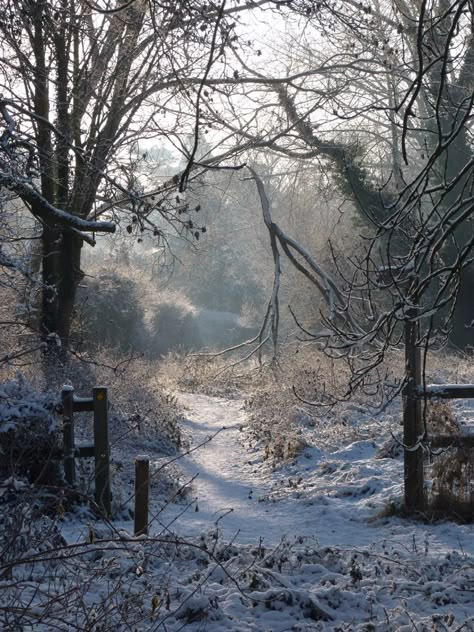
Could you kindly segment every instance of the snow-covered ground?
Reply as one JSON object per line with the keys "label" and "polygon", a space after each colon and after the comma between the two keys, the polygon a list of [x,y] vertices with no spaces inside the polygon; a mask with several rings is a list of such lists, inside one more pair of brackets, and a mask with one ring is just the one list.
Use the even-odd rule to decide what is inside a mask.
{"label": "snow-covered ground", "polygon": [[[378,458],[380,443],[388,436],[383,424],[357,409],[348,413],[347,422],[357,425],[358,440],[344,446],[318,442],[318,429],[302,426],[301,440],[305,446],[292,462],[273,469],[258,445],[249,445],[243,401],[183,393],[179,398],[184,410],[183,431],[189,442],[189,452],[178,461],[182,482],[193,481],[182,502],[166,504],[160,494],[152,495],[151,512],[154,517],[150,537],[180,537],[194,544],[169,561],[152,564],[153,542],[137,544],[142,559],[147,561],[142,582],[157,580],[167,587],[160,598],[168,601],[169,611],[157,608],[152,620],[143,621],[139,629],[246,630],[281,632],[291,630],[474,630],[474,540],[471,526],[444,522],[429,524],[392,517],[378,517],[402,492],[402,458]],[[131,523],[123,522],[115,526],[131,531]],[[458,405],[466,420],[468,406]]]}
{"label": "snow-covered ground", "polygon": [[[124,630],[271,632],[323,630],[432,631],[474,630],[474,539],[471,525],[459,525],[448,521],[431,524],[390,516],[389,505],[401,495],[403,469],[401,457],[380,458],[380,444],[386,440],[399,412],[387,412],[384,420],[374,419],[359,408],[347,409],[347,424],[354,426],[354,441],[341,447],[336,441],[319,440],[318,428],[302,420],[300,437],[303,447],[292,461],[275,469],[249,435],[243,402],[193,394],[179,395],[184,414],[183,430],[190,447],[178,461],[181,482],[193,481],[179,502],[168,502],[162,481],[166,468],[160,469],[150,491],[152,521],[149,538],[132,539],[133,522],[121,518],[106,526],[66,516],[62,528],[65,551],[74,553],[77,563],[62,558],[13,569],[10,580],[3,580],[4,595],[14,594],[13,586],[21,586],[21,600],[31,599],[33,614],[24,615],[20,630],[55,629]],[[115,455],[124,465],[115,481],[116,495],[125,498],[131,489],[133,451],[146,446],[154,472],[163,467],[163,457],[154,453],[152,440],[145,445],[122,444]],[[80,594],[81,608],[65,614],[66,594]],[[64,596],[49,600],[50,623],[43,623],[41,604],[55,590]],[[465,421],[469,419],[469,407],[458,404]]]}
{"label": "snow-covered ground", "polygon": [[[185,408],[186,416],[183,426],[193,446],[202,446],[179,462],[184,476],[193,480],[193,495],[197,500],[191,511],[178,518],[179,507],[169,506],[160,516],[160,527],[170,525],[174,529],[187,535],[196,535],[218,522],[225,540],[251,544],[261,535],[266,545],[276,545],[282,538],[297,535],[313,537],[322,546],[366,546],[378,540],[396,540],[410,549],[414,538],[420,541],[428,538],[432,548],[439,552],[453,550],[451,523],[430,526],[429,532],[424,524],[395,520],[370,522],[393,499],[402,495],[403,465],[401,458],[377,459],[377,442],[371,439],[361,439],[343,447],[313,445],[306,447],[295,461],[274,470],[262,457],[262,451],[258,446],[248,450],[243,431],[247,420],[242,401],[221,399],[202,395],[183,395],[179,398]],[[471,527],[455,526],[456,534],[466,536],[465,546],[474,554],[474,541],[470,541]],[[317,431],[306,429],[305,443],[313,444]]]}

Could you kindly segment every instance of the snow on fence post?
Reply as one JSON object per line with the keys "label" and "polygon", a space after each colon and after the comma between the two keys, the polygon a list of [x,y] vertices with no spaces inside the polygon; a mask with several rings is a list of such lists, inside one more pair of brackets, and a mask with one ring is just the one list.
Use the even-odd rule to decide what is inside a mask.
{"label": "snow on fence post", "polygon": [[73,414],[74,410],[74,390],[71,386],[64,385],[61,393],[63,420],[63,452],[64,474],[67,483],[72,486],[75,484],[75,447],[74,418]]}
{"label": "snow on fence post", "polygon": [[404,496],[405,506],[408,511],[422,510],[424,502],[424,475],[423,452],[421,441],[423,430],[421,400],[418,395],[421,384],[421,358],[420,349],[417,345],[419,326],[418,321],[409,320],[417,315],[416,307],[407,311],[407,318],[405,322],[405,347],[406,383],[403,394],[403,423],[404,463]]}
{"label": "snow on fence post", "polygon": [[94,445],[95,467],[95,498],[96,502],[104,511],[107,516],[111,515],[110,467],[110,456],[108,424],[108,388],[97,387],[93,389],[94,415]]}
{"label": "snow on fence post", "polygon": [[474,399],[474,384],[427,384],[425,389],[419,389],[419,395],[428,399]]}
{"label": "snow on fence post", "polygon": [[145,455],[136,456],[135,463],[135,499],[134,522],[134,533],[136,537],[143,534],[148,534],[148,516],[149,494],[149,456]]}

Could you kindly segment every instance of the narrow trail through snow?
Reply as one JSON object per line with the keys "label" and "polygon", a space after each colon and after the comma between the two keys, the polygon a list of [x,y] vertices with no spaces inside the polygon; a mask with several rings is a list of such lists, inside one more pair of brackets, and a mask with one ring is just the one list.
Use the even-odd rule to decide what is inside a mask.
{"label": "narrow trail through snow", "polygon": [[[179,460],[179,466],[186,480],[194,479],[191,497],[197,502],[184,513],[182,504],[169,504],[159,515],[161,525],[185,536],[195,536],[214,528],[217,523],[226,541],[257,544],[261,537],[266,545],[275,545],[285,536],[310,536],[321,546],[362,547],[387,540],[397,542],[406,547],[423,546],[439,552],[453,549],[453,533],[451,524],[431,525],[429,529],[421,522],[408,523],[397,518],[373,522],[369,519],[377,512],[375,506],[401,494],[403,467],[401,460],[374,458],[375,446],[372,441],[358,441],[329,454],[313,448],[289,469],[285,466],[275,472],[263,461],[260,450],[249,450],[244,443],[242,429],[248,422],[242,400],[232,400],[196,394],[179,394],[179,401],[184,407],[185,418],[181,427],[191,446],[198,448]],[[464,545],[468,550],[474,549],[471,527],[458,528],[458,534],[465,534]],[[303,481],[297,489],[288,486],[289,478],[296,474]]]}
{"label": "narrow trail through snow", "polygon": [[[195,477],[192,496],[196,497],[196,505],[179,522],[179,530],[190,534],[209,530],[217,521],[225,533],[226,538],[231,538],[237,534],[239,542],[254,542],[259,534],[264,535],[268,532],[272,507],[258,502],[270,489],[270,479],[265,480],[245,447],[241,444],[242,428],[247,422],[242,400],[231,400],[195,394],[180,394],[179,399],[184,408],[185,418],[181,426],[191,448],[198,448],[178,462],[185,478],[191,479]],[[280,535],[294,531],[294,519],[287,520],[279,524]],[[173,520],[172,513],[178,514],[177,507],[170,507],[166,514],[166,520]]]}

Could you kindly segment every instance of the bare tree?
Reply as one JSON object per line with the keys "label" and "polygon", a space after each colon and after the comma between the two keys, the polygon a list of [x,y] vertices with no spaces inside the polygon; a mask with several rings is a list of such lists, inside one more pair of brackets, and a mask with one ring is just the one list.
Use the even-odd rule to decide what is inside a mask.
{"label": "bare tree", "polygon": [[[225,3],[205,5],[191,1],[158,3],[146,0],[90,2],[79,0],[25,0],[21,2],[2,0],[0,78],[3,93],[0,104],[3,127],[0,146],[0,185],[10,191],[10,198],[18,197],[42,227],[42,302],[41,333],[46,340],[58,339],[67,345],[77,286],[81,278],[81,250],[84,242],[94,245],[94,233],[113,232],[116,221],[128,215],[127,232],[139,239],[148,230],[158,241],[164,237],[164,225],[181,232],[189,229],[187,209],[176,193],[180,183],[177,175],[158,191],[145,195],[134,172],[137,162],[147,157],[138,155],[139,145],[149,139],[163,138],[179,147],[179,135],[199,127],[199,95],[205,80],[214,64],[220,63],[233,36],[233,22],[224,14]],[[189,175],[189,168],[182,178],[181,189]]]}
{"label": "bare tree", "polygon": [[[241,63],[240,80],[247,86],[246,99],[260,105],[236,121],[218,114],[209,103],[208,112],[238,142],[278,153],[290,159],[305,160],[328,173],[342,195],[351,200],[365,225],[366,250],[353,262],[354,272],[350,279],[341,280],[341,287],[348,303],[346,312],[354,311],[365,325],[359,335],[346,337],[336,328],[341,344],[348,348],[362,341],[399,340],[398,323],[406,318],[406,309],[417,303],[417,318],[426,317],[426,331],[448,337],[452,345],[463,349],[474,344],[473,314],[471,297],[474,286],[472,204],[472,100],[474,40],[471,21],[472,7],[468,2],[419,4],[394,2],[387,5],[347,2],[337,6],[322,2],[291,2],[288,16],[297,20],[289,32],[294,34],[286,49],[280,45],[287,68],[286,74],[271,74],[269,67],[235,53],[236,63]],[[258,86],[250,91],[252,81]]]}
{"label": "bare tree", "polygon": [[[97,219],[117,219],[128,213],[127,231],[138,238],[146,229],[163,241],[163,226],[173,226],[192,237],[195,231],[182,194],[193,171],[233,156],[245,156],[247,149],[275,151],[289,160],[307,161],[327,171],[343,195],[352,201],[366,224],[367,251],[355,261],[352,279],[342,282],[339,311],[347,324],[352,302],[364,318],[364,328],[344,339],[338,323],[336,330],[344,346],[397,334],[397,322],[405,317],[403,306],[416,302],[438,330],[449,334],[452,343],[464,347],[472,342],[470,302],[472,228],[470,212],[472,76],[473,41],[469,2],[417,6],[404,3],[361,5],[348,1],[339,6],[308,1],[221,4],[132,2],[25,2],[7,4],[6,18],[0,24],[4,39],[2,46],[3,88],[2,184],[19,196],[43,225],[43,336],[55,333],[66,342],[80,270],[80,251],[87,231],[112,230],[111,224]],[[244,11],[278,10],[279,17],[294,21],[293,37],[276,72],[258,61],[261,51],[239,45],[234,19]],[[135,173],[140,161],[136,142],[161,136],[173,141],[188,158],[184,172],[150,191],[144,191]],[[221,154],[197,159],[200,130],[217,127]],[[191,148],[182,142],[192,134]],[[292,263],[301,265],[301,251]]]}

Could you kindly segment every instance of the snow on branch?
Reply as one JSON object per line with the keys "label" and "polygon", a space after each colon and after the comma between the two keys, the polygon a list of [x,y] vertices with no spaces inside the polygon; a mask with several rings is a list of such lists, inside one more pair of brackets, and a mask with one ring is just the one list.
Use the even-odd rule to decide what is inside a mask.
{"label": "snow on branch", "polygon": [[36,189],[33,185],[21,181],[14,177],[9,175],[2,169],[3,165],[0,161],[0,187],[5,187],[20,196],[22,200],[30,204],[32,213],[40,219],[48,223],[56,224],[65,227],[78,231],[87,232],[115,233],[115,224],[111,222],[86,220],[58,208],[49,203]]}
{"label": "snow on branch", "polygon": [[35,186],[34,181],[38,176],[34,168],[34,149],[29,140],[21,135],[15,136],[15,122],[9,113],[7,107],[8,103],[4,100],[0,100],[0,111],[5,127],[0,137],[0,189],[5,188],[17,195],[28,205],[31,212],[36,218],[45,223],[61,226],[78,233],[84,240],[94,246],[95,241],[88,236],[83,234],[88,232],[109,233],[115,232],[115,226],[113,222],[87,220],[57,207],[47,200]]}

